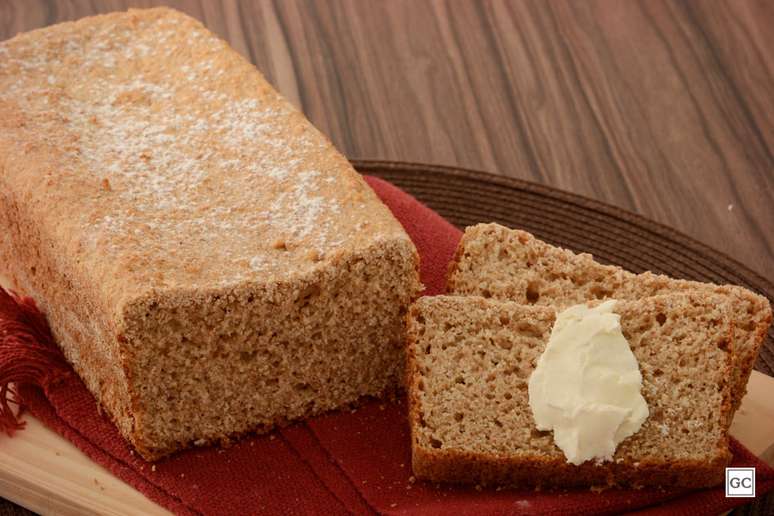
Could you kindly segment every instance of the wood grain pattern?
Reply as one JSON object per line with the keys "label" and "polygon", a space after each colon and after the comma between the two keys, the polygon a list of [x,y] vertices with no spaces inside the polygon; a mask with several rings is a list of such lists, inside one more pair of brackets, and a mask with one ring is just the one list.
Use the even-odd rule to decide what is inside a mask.
{"label": "wood grain pattern", "polygon": [[[34,418],[27,417],[27,427],[12,439],[4,439],[0,447],[0,457],[2,464],[0,471],[0,494],[40,514],[55,514],[59,516],[84,516],[88,515],[117,516],[129,514],[152,516],[169,516],[169,512],[94,462],[79,449]],[[9,512],[15,516],[20,513]]]}
{"label": "wood grain pattern", "polygon": [[171,5],[200,19],[250,60],[349,156],[457,165],[542,182],[629,209],[671,226],[735,257],[767,277],[774,263],[774,53],[774,4],[765,0],[671,2],[610,0],[530,2],[302,1],[265,2],[211,1],[15,1],[0,3],[0,38],[52,23],[134,6]]}

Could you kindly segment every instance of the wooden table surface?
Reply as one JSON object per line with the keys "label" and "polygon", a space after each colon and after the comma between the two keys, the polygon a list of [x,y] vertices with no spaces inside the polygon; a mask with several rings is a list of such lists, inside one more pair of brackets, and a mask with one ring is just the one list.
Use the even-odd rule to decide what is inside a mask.
{"label": "wooden table surface", "polygon": [[[546,183],[632,210],[675,228],[734,257],[766,277],[771,277],[774,260],[774,41],[774,1],[696,1],[690,2],[632,1],[436,2],[416,1],[181,1],[165,2],[196,17],[253,62],[282,93],[289,98],[348,156],[456,165]],[[33,28],[97,13],[153,5],[159,2],[3,0],[0,4],[0,40]]]}
{"label": "wooden table surface", "polygon": [[[730,255],[770,279],[774,262],[774,27],[774,1],[555,1],[513,2],[329,1],[254,2],[181,0],[166,3],[200,19],[250,60],[348,156],[456,165],[536,181],[592,197],[660,221]],[[163,2],[3,0],[0,4],[0,40],[37,27],[98,13]]]}

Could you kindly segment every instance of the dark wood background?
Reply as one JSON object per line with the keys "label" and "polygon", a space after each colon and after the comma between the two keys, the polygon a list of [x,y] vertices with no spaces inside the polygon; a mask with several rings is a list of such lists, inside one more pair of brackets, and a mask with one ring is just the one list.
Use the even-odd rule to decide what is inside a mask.
{"label": "dark wood background", "polygon": [[[250,60],[350,157],[412,161],[460,166],[541,182],[601,200],[660,221],[722,251],[771,279],[774,251],[774,1],[536,1],[532,2],[430,1],[181,1],[164,2],[200,19]],[[0,40],[23,31],[82,16],[163,2],[0,0]],[[18,508],[0,501],[0,514],[17,514]]]}
{"label": "dark wood background", "polygon": [[[165,2],[198,18],[248,58],[348,156],[456,165],[545,183],[631,210],[675,228],[738,259],[766,277],[771,277],[774,254],[774,11],[773,1],[536,1],[532,2],[430,1],[179,1]],[[6,0],[0,3],[0,40],[33,28],[96,13],[157,4],[161,2]]]}

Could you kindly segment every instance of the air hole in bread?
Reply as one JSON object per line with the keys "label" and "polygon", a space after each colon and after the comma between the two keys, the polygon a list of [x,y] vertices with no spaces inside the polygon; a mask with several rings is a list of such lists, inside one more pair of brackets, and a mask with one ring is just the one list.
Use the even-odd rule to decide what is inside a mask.
{"label": "air hole in bread", "polygon": [[718,342],[718,348],[723,349],[721,350],[728,351],[729,349],[729,344],[727,340],[724,339]]}
{"label": "air hole in bread", "polygon": [[240,360],[243,362],[248,362],[254,359],[256,355],[256,351],[244,351],[240,352]]}
{"label": "air hole in bread", "polygon": [[510,323],[510,319],[507,314],[503,313],[501,315],[500,313],[499,320],[501,325],[506,326]]}
{"label": "air hole in bread", "polygon": [[481,293],[482,297],[487,298],[491,298],[492,296],[491,292],[487,289],[483,289]]}
{"label": "air hole in bread", "polygon": [[465,380],[462,376],[458,376],[455,380],[455,383],[464,385],[466,384]]}
{"label": "air hole in bread", "polygon": [[505,337],[499,337],[497,338],[496,339],[496,343],[499,347],[503,349],[508,350],[512,349],[513,344],[510,339],[509,339]]}
{"label": "air hole in bread", "polygon": [[529,304],[534,304],[538,301],[540,297],[539,284],[536,282],[530,282],[527,287],[526,294],[526,299]]}
{"label": "air hole in bread", "polygon": [[433,448],[441,448],[443,443],[439,440],[433,437],[430,438],[430,443]]}
{"label": "air hole in bread", "polygon": [[656,368],[653,372],[653,376],[656,377],[662,376],[663,372],[660,368]]}
{"label": "air hole in bread", "polygon": [[503,426],[502,422],[498,419],[494,419],[494,424],[499,427],[502,428]]}
{"label": "air hole in bread", "polygon": [[604,299],[610,296],[611,292],[604,288],[598,285],[594,285],[590,290],[590,293],[597,299]]}
{"label": "air hole in bread", "polygon": [[534,428],[532,429],[531,430],[531,437],[534,438],[544,438],[549,436],[551,432],[547,431],[541,431]]}
{"label": "air hole in bread", "polygon": [[464,416],[464,414],[459,412],[457,413],[455,413],[454,416],[455,421],[459,422],[463,420]]}
{"label": "air hole in bread", "polygon": [[[539,327],[528,322],[525,321],[518,324],[517,329],[519,333],[531,337],[538,338],[542,337],[543,333]],[[533,344],[535,342],[530,342]]]}
{"label": "air hole in bread", "polygon": [[418,383],[417,387],[419,391],[424,391],[425,385],[424,387],[424,383],[421,379]]}
{"label": "air hole in bread", "polygon": [[665,314],[661,313],[658,313],[656,316],[656,320],[659,324],[663,326],[664,325],[666,321],[666,317]]}
{"label": "air hole in bread", "polygon": [[300,307],[303,308],[307,306],[314,298],[320,294],[320,287],[317,285],[309,285],[303,290],[299,296],[298,302]]}
{"label": "air hole in bread", "polygon": [[507,392],[504,394],[504,398],[507,400],[511,400],[513,396],[512,395],[511,393]]}
{"label": "air hole in bread", "polygon": [[179,319],[178,319],[174,317],[169,320],[168,325],[170,332],[175,333],[182,333],[183,326]]}

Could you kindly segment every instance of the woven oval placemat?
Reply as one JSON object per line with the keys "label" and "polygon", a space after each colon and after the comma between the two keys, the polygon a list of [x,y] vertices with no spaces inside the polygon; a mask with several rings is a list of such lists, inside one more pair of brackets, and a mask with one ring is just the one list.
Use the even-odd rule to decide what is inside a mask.
{"label": "woven oval placemat", "polygon": [[[624,210],[580,196],[535,183],[458,168],[420,164],[364,160],[353,160],[354,166],[362,173],[381,177],[410,193],[460,228],[481,222],[494,222],[523,229],[548,242],[580,252],[588,252],[604,263],[615,264],[634,272],[651,271],[679,278],[723,284],[727,283],[741,285],[774,300],[774,285],[768,280],[731,258],[665,226]],[[754,369],[774,377],[774,329],[770,329]]]}

